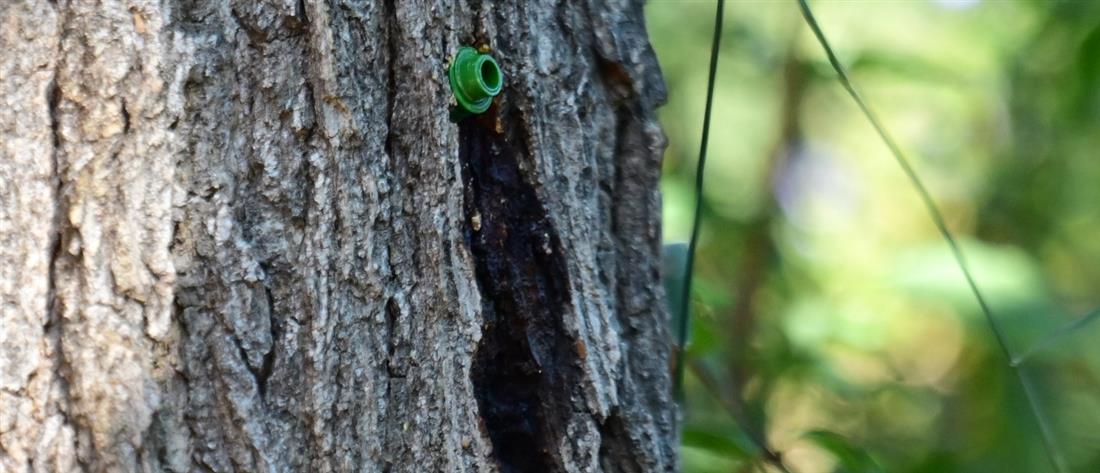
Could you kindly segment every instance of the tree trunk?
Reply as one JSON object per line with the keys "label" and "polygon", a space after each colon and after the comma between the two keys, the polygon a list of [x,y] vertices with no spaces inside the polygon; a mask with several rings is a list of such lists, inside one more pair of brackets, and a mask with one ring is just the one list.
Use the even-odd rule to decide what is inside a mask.
{"label": "tree trunk", "polygon": [[[0,470],[5,472],[130,471],[442,471],[662,471],[675,469],[675,417],[667,368],[669,351],[658,271],[659,219],[658,177],[664,140],[653,114],[665,93],[637,1],[505,2],[286,0],[99,0],[0,2]],[[490,46],[505,73],[505,88],[489,112],[456,125],[447,120],[451,95],[445,71],[450,56],[463,44]]]}

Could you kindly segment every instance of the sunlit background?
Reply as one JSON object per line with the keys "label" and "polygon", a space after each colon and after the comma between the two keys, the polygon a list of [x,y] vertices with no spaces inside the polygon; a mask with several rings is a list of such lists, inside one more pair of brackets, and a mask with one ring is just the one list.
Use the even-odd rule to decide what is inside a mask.
{"label": "sunlit background", "polygon": [[[1100,472],[1100,322],[1063,329],[1100,306],[1100,1],[815,1],[810,4],[856,84],[908,155],[957,237],[1037,404],[1039,420],[952,256],[910,182],[838,81],[793,1],[728,1],[717,80],[685,384],[682,462],[687,472],[778,471],[757,445],[765,441],[793,472],[1055,472],[1044,445],[1040,422],[1045,422],[1055,455],[1073,472]],[[669,139],[662,184],[666,242],[686,241],[690,230],[694,170],[702,122],[714,2],[651,0],[646,8],[650,33],[667,81],[669,101],[659,114]]]}

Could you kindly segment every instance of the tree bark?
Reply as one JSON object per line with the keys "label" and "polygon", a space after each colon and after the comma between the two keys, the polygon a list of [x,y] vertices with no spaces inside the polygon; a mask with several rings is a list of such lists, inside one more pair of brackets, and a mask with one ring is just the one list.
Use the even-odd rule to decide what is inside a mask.
{"label": "tree bark", "polygon": [[[670,396],[669,353],[658,268],[660,202],[657,189],[664,139],[653,114],[665,91],[645,30],[640,1],[501,2],[301,0],[99,0],[26,0],[0,5],[0,471],[188,471],[663,471],[675,469],[675,409]],[[505,74],[505,88],[489,112],[456,125],[447,120],[451,95],[445,72],[450,55],[462,44],[491,47]]]}

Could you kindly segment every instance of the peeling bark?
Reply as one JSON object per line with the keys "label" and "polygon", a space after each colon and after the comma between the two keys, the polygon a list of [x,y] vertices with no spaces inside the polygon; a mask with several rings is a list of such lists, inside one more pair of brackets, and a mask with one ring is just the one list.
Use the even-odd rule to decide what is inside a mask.
{"label": "peeling bark", "polygon": [[[665,93],[637,1],[512,2],[249,0],[104,0],[99,2],[27,0],[0,4],[0,312],[0,471],[551,471],[667,471],[676,469],[674,415],[667,364],[669,351],[658,271],[659,203],[657,189],[664,138],[653,116]],[[505,89],[488,113],[457,125],[448,121],[450,93],[445,74],[448,56],[462,44],[490,45],[506,76]]]}

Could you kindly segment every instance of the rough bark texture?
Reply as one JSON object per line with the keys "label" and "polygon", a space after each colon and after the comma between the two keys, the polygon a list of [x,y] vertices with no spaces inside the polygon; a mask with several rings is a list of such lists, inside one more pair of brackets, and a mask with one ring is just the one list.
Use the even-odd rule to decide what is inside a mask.
{"label": "rough bark texture", "polygon": [[[659,214],[657,183],[664,141],[652,113],[665,94],[637,1],[507,2],[284,0],[153,0],[49,1],[0,2],[0,471],[174,471],[662,471],[675,469],[674,408],[669,395],[668,352],[658,272]],[[444,67],[460,44],[490,45],[505,71],[505,90],[488,113],[457,125],[448,121],[450,94]]]}

